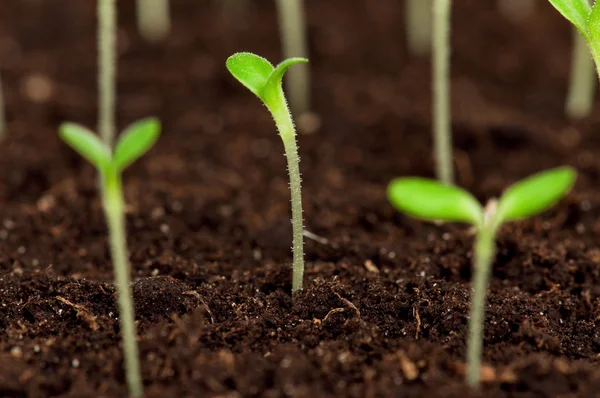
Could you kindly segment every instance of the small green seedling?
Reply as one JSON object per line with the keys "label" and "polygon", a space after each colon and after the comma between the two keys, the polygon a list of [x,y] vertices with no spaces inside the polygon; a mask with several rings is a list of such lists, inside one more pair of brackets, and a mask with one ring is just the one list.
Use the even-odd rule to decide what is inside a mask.
{"label": "small green seedling", "polygon": [[594,60],[600,77],[600,6],[598,1],[592,7],[588,0],[549,0],[550,3],[568,20],[577,28],[582,35],[591,51]]}
{"label": "small green seedling", "polygon": [[125,220],[125,206],[122,188],[121,172],[151,148],[158,138],[160,131],[160,122],[154,118],[147,118],[139,121],[126,128],[117,143],[113,151],[91,131],[80,125],[72,123],[63,123],[60,127],[60,137],[78,153],[96,167],[101,176],[102,188],[102,200],[109,231],[111,253],[115,275],[122,335],[126,376],[129,390],[133,397],[139,397],[143,396],[143,390],[135,328],[135,320],[130,283],[130,268],[126,245]]}
{"label": "small green seedling", "polygon": [[247,88],[262,100],[271,113],[284,145],[285,153],[287,160],[290,183],[293,237],[293,267],[292,292],[302,289],[304,268],[303,249],[303,233],[301,187],[301,179],[299,167],[299,159],[293,120],[288,108],[282,86],[282,78],[287,69],[293,65],[309,61],[303,58],[291,58],[284,61],[275,67],[265,59],[252,53],[243,52],[234,54],[226,60],[226,65],[231,74]]}
{"label": "small green seedling", "polygon": [[495,255],[495,236],[502,224],[531,217],[551,207],[567,193],[576,179],[576,171],[570,167],[560,167],[533,175],[509,187],[498,200],[491,199],[485,208],[469,193],[457,187],[444,185],[432,180],[413,177],[395,179],[389,184],[387,193],[390,202],[400,211],[419,219],[433,221],[463,222],[473,225],[477,231],[474,245],[473,282],[473,292],[468,329],[467,354],[467,384],[477,388],[480,383],[480,375],[486,293],[492,262]]}

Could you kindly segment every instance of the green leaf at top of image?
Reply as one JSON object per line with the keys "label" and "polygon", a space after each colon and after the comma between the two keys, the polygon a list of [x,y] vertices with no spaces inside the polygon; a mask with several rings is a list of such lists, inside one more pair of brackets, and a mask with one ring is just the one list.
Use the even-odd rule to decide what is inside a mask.
{"label": "green leaf at top of image", "polygon": [[515,221],[533,216],[551,207],[563,197],[570,189],[574,183],[577,175],[575,170],[571,167],[564,166],[538,173],[516,183],[507,189],[498,202],[497,216],[502,222]]}
{"label": "green leaf at top of image", "polygon": [[94,165],[98,170],[105,170],[107,166],[111,163],[111,152],[109,148],[97,135],[87,128],[79,124],[68,122],[60,125],[59,130],[59,134],[62,140],[66,143],[84,158]]}
{"label": "green leaf at top of image", "polygon": [[399,210],[416,218],[432,221],[448,221],[469,223],[475,225],[479,225],[483,218],[482,206],[471,194],[457,187],[443,184],[433,180],[415,177],[409,177],[395,179],[389,184],[387,194],[390,202]]}
{"label": "green leaf at top of image", "polygon": [[132,124],[124,130],[115,147],[113,159],[114,164],[119,170],[123,170],[149,150],[155,143],[159,136],[161,128],[160,121],[156,118],[150,117],[138,121]]}
{"label": "green leaf at top of image", "polygon": [[552,5],[568,20],[587,38],[588,19],[591,11],[591,7],[588,0],[548,0]]}

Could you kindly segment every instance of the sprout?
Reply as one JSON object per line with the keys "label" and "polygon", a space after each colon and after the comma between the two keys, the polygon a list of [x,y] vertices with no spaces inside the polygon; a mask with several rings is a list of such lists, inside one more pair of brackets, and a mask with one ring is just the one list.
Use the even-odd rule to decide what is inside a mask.
{"label": "sprout", "polygon": [[434,147],[436,162],[437,179],[446,184],[453,184],[452,142],[450,112],[450,97],[449,80],[450,58],[450,0],[433,0],[433,63],[433,98],[434,106],[433,110],[434,128]]}
{"label": "sprout", "polygon": [[[308,53],[306,41],[306,26],[305,22],[303,0],[278,0],[276,3],[279,19],[280,34],[282,43],[283,55],[286,59],[295,57],[306,58]],[[310,79],[308,65],[302,65],[291,70],[286,80],[287,89],[289,90],[290,106],[293,113],[297,116],[310,111]]]}
{"label": "sprout", "polygon": [[432,0],[406,0],[406,31],[408,47],[411,54],[418,55],[424,55],[430,52],[431,44],[431,32]]}
{"label": "sprout", "polygon": [[113,151],[91,131],[80,125],[72,123],[63,123],[60,127],[60,137],[78,153],[96,167],[101,177],[102,187],[102,200],[109,231],[111,253],[115,275],[115,282],[118,294],[119,317],[121,326],[126,376],[129,391],[134,398],[143,396],[143,390],[135,328],[135,319],[132,301],[132,293],[130,285],[130,268],[126,245],[125,220],[125,206],[122,188],[122,171],[151,148],[159,136],[160,124],[156,118],[148,118],[139,121],[126,128],[117,143]]}
{"label": "sprout", "polygon": [[168,34],[170,30],[170,25],[169,0],[137,0],[136,4],[137,10],[137,21],[138,29],[141,35],[146,41],[153,42],[163,40]]}
{"label": "sprout", "polygon": [[97,4],[98,24],[97,38],[98,40],[98,81],[99,85],[98,110],[98,128],[99,134],[103,141],[108,147],[112,147],[115,133],[115,87],[116,83],[115,79],[116,67],[116,15],[115,0],[98,0]]}
{"label": "sprout", "polygon": [[274,120],[280,136],[283,142],[288,165],[290,183],[293,238],[293,267],[292,292],[302,289],[304,268],[303,247],[302,205],[301,196],[301,180],[295,130],[291,115],[288,109],[282,86],[282,78],[287,69],[293,65],[308,62],[305,58],[292,58],[285,60],[275,67],[265,59],[252,53],[236,53],[227,59],[226,65],[230,73],[247,88],[262,100],[269,110]]}
{"label": "sprout", "polygon": [[477,230],[474,246],[473,278],[473,292],[468,329],[467,354],[467,371],[466,380],[469,386],[479,387],[483,336],[484,315],[487,287],[492,263],[495,252],[495,235],[503,223],[524,219],[535,215],[551,207],[567,193],[576,179],[576,171],[569,167],[560,167],[533,175],[509,187],[498,201],[492,199],[484,209],[472,195],[458,187],[448,186],[432,180],[412,177],[395,179],[388,186],[388,199],[400,211],[417,218],[432,221],[437,220],[472,224]]}

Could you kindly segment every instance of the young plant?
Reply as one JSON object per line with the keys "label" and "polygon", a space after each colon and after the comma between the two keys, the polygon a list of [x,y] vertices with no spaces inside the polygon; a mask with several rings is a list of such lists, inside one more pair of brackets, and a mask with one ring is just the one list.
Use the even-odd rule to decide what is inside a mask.
{"label": "young plant", "polygon": [[473,225],[476,229],[476,236],[474,244],[473,271],[473,290],[468,327],[467,356],[467,369],[466,380],[469,386],[479,387],[482,357],[484,316],[487,288],[495,250],[495,237],[502,224],[531,217],[551,207],[567,193],[576,179],[576,171],[570,167],[560,167],[533,175],[509,187],[498,200],[493,199],[489,201],[485,208],[469,193],[457,187],[445,185],[433,180],[413,177],[395,179],[389,184],[387,192],[389,201],[400,211],[416,218],[431,221],[461,222]]}
{"label": "young plant", "polygon": [[432,0],[406,0],[405,4],[406,8],[405,14],[406,16],[406,31],[408,47],[410,53],[418,56],[427,54],[430,52],[432,40],[431,38],[432,18]]}
{"label": "young plant", "polygon": [[95,134],[83,126],[72,123],[63,123],[60,127],[60,137],[78,153],[96,167],[100,175],[103,187],[102,192],[102,201],[109,231],[110,246],[115,276],[115,283],[118,294],[119,315],[124,353],[125,373],[130,394],[134,397],[141,397],[143,393],[142,381],[136,336],[132,291],[130,285],[130,272],[126,243],[125,218],[125,206],[122,188],[122,171],[151,148],[159,136],[160,130],[160,122],[154,118],[148,118],[139,121],[126,128],[116,144],[114,151]]}
{"label": "young plant", "polygon": [[[280,33],[282,43],[283,55],[285,59],[290,59],[295,57],[306,58],[308,53],[306,28],[304,8],[303,0],[277,0],[276,3],[278,14]],[[301,115],[310,111],[310,78],[308,65],[300,65],[290,71],[286,79],[286,83],[289,94],[291,111],[297,116]]]}
{"label": "young plant", "polygon": [[292,118],[288,108],[282,86],[282,78],[287,69],[296,64],[309,62],[303,58],[292,58],[285,60],[275,67],[265,59],[252,53],[243,52],[234,54],[226,60],[226,65],[230,73],[242,84],[262,100],[273,117],[283,143],[287,160],[290,183],[293,239],[293,267],[292,292],[302,289],[304,268],[303,249],[303,225],[302,214],[301,181],[296,135]]}
{"label": "young plant", "polygon": [[591,112],[593,106],[595,90],[597,85],[594,67],[594,61],[592,60],[585,40],[577,29],[573,27],[573,44],[570,79],[565,110],[567,115],[572,119],[579,119],[588,116]]}
{"label": "young plant", "polygon": [[450,14],[451,0],[433,0],[433,7],[433,101],[434,137],[434,148],[436,163],[437,178],[443,183],[448,185],[453,184],[454,177],[452,151],[452,135],[451,128],[449,74],[450,68]]}
{"label": "young plant", "polygon": [[147,41],[152,42],[156,42],[164,39],[169,33],[171,24],[170,19],[169,4],[169,0],[137,0],[136,4],[137,20],[138,29],[142,37]]}
{"label": "young plant", "polygon": [[115,78],[116,68],[116,8],[115,4],[116,0],[98,0],[97,5],[98,23],[97,27],[98,51],[98,81],[99,85],[98,100],[98,132],[104,144],[111,148],[113,144],[115,132],[115,102],[116,82]]}

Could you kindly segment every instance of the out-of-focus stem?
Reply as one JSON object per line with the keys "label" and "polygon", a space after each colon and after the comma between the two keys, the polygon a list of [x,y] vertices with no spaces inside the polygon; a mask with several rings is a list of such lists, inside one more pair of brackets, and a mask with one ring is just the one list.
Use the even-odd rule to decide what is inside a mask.
{"label": "out-of-focus stem", "polygon": [[98,0],[98,30],[97,34],[98,38],[98,81],[99,85],[98,112],[98,131],[101,138],[108,147],[112,148],[115,132],[115,96],[116,86],[115,76],[116,70],[116,13],[115,0]]}
{"label": "out-of-focus stem", "polygon": [[409,50],[411,54],[418,55],[424,55],[429,53],[431,48],[432,24],[432,0],[406,0],[405,4],[406,8],[405,17],[406,15],[406,33]]}
{"label": "out-of-focus stem", "polygon": [[[282,43],[284,59],[296,57],[308,58],[307,38],[304,8],[303,0],[277,0],[276,4],[279,18],[280,34]],[[310,111],[310,93],[311,89],[309,69],[308,64],[300,64],[288,71],[285,76],[287,87],[287,91],[292,112],[297,116]]]}
{"label": "out-of-focus stem", "polygon": [[588,46],[585,40],[578,30],[573,27],[573,43],[570,79],[566,103],[566,114],[572,119],[577,119],[585,117],[589,115],[592,109],[594,100],[594,96],[597,84],[597,77],[593,60]]}

